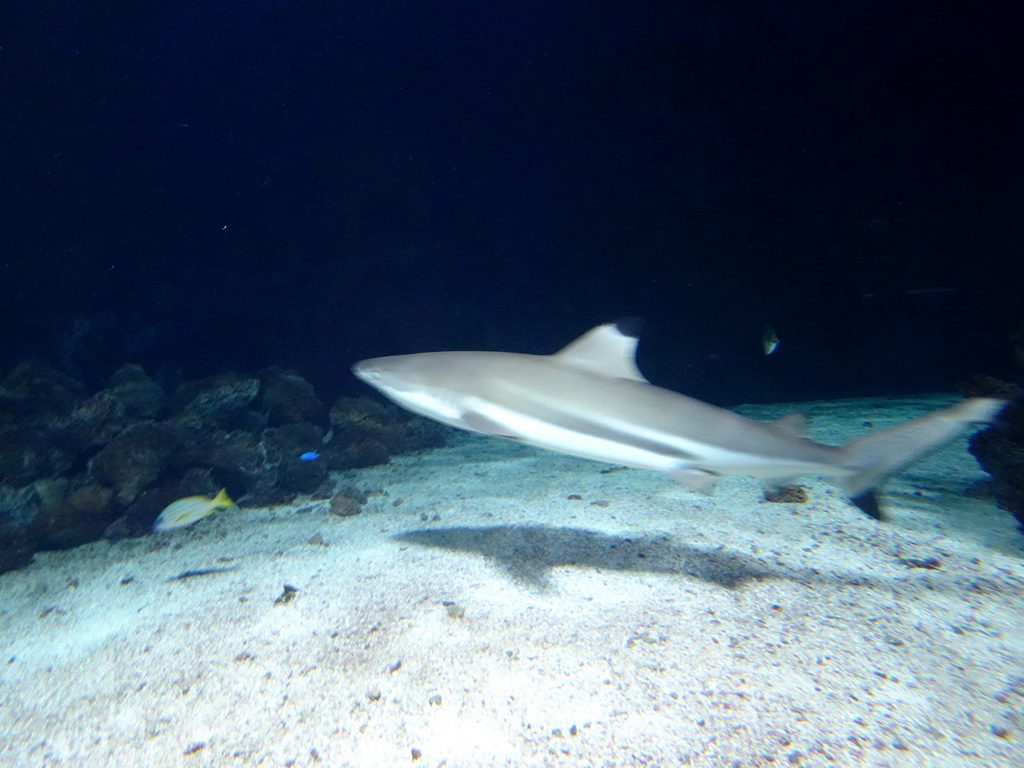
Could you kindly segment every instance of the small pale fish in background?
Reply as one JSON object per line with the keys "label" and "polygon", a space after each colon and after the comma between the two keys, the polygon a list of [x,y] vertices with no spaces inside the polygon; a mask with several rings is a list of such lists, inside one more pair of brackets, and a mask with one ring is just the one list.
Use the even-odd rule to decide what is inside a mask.
{"label": "small pale fish in background", "polygon": [[761,340],[763,354],[767,356],[772,354],[777,348],[779,344],[779,339],[775,331],[771,326],[766,324],[763,330]]}
{"label": "small pale fish in background", "polygon": [[234,501],[228,496],[226,489],[222,489],[214,498],[199,496],[186,497],[175,501],[164,509],[154,523],[153,530],[157,532],[172,530],[189,526],[219,510],[223,510],[234,506]]}
{"label": "small pale fish in background", "polygon": [[320,454],[314,451],[309,451],[300,455],[299,459],[306,462],[315,460],[319,458]]}

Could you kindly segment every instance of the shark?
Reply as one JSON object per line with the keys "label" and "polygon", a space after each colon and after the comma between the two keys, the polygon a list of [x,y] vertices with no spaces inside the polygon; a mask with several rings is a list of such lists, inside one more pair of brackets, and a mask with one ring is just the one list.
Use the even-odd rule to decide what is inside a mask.
{"label": "shark", "polygon": [[710,493],[723,475],[748,475],[777,488],[804,474],[830,477],[853,503],[875,518],[880,516],[874,490],[884,479],[946,444],[973,424],[991,423],[1006,403],[996,398],[970,398],[955,405],[839,445],[816,442],[807,435],[805,416],[796,412],[774,422],[759,421],[648,382],[635,364],[639,336],[634,323],[621,321],[597,326],[552,355],[478,351],[443,351],[373,358],[357,362],[352,369],[356,376],[405,409],[450,426],[600,462],[662,472],[699,491]]}

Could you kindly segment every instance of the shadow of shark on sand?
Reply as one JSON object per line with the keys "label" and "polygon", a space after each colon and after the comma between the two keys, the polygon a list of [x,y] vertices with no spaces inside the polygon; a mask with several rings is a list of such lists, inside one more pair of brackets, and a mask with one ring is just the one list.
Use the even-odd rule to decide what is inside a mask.
{"label": "shadow of shark on sand", "polygon": [[[606,570],[678,575],[714,584],[727,589],[737,589],[750,582],[778,579],[804,583],[891,589],[901,583],[898,579],[875,579],[861,574],[826,573],[814,568],[773,563],[720,546],[711,548],[679,543],[666,534],[614,535],[583,529],[537,525],[500,525],[487,527],[457,527],[421,529],[394,535],[395,540],[411,544],[479,554],[500,565],[516,582],[541,590],[550,588],[549,570],[556,567],[577,566]],[[931,574],[919,574],[930,581],[930,588],[942,588]]]}

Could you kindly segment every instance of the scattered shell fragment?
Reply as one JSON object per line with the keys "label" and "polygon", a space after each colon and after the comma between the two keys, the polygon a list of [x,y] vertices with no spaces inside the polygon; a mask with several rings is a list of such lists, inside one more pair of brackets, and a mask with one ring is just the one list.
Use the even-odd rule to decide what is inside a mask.
{"label": "scattered shell fragment", "polygon": [[330,506],[330,513],[337,516],[342,517],[352,516],[360,514],[362,505],[359,499],[345,495],[337,495],[331,499]]}
{"label": "scattered shell fragment", "polygon": [[808,501],[808,496],[805,488],[798,485],[788,485],[775,489],[766,489],[764,493],[764,500],[771,503],[804,503]]}
{"label": "scattered shell fragment", "polygon": [[898,561],[907,568],[917,569],[938,570],[942,568],[942,563],[938,558],[932,557],[924,558],[898,558]]}
{"label": "scattered shell fragment", "polygon": [[455,619],[462,619],[465,615],[465,608],[452,601],[442,601],[442,605],[444,605],[450,618]]}
{"label": "scattered shell fragment", "polygon": [[273,605],[283,605],[288,603],[298,594],[299,590],[291,585],[285,584],[282,593],[275,600]]}

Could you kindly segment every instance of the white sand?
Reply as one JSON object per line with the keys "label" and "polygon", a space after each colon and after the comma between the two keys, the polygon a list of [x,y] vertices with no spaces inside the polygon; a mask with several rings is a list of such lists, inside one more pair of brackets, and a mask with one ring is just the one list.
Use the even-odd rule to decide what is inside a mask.
{"label": "white sand", "polygon": [[[810,500],[803,505],[764,504],[756,481],[730,477],[706,498],[651,472],[623,471],[486,438],[459,436],[445,449],[403,458],[386,467],[347,473],[340,481],[377,492],[358,517],[340,518],[313,509],[232,510],[176,533],[41,555],[30,568],[0,576],[0,764],[15,766],[520,766],[1014,766],[1024,764],[1024,542],[1011,516],[971,488],[984,477],[961,440],[886,484],[882,501],[892,520],[878,524],[847,504],[826,481],[806,480]],[[808,405],[817,438],[837,443],[863,431],[864,419],[882,427],[947,403],[942,397],[891,402],[857,401]],[[213,567],[234,570],[168,582],[184,570]],[[907,567],[899,558],[939,559],[939,570]],[[745,414],[770,419],[791,407],[745,408]],[[287,583],[299,591],[288,604],[273,604]],[[318,533],[328,546],[308,543]]]}

